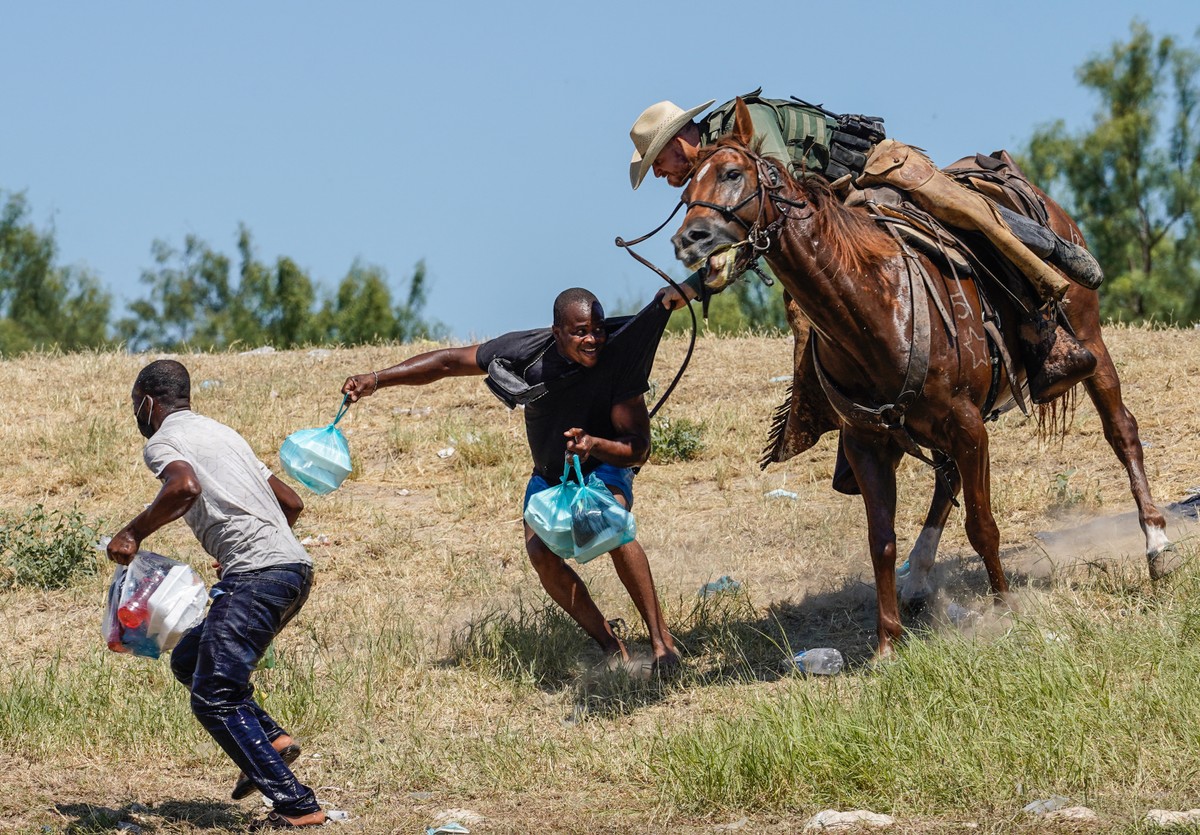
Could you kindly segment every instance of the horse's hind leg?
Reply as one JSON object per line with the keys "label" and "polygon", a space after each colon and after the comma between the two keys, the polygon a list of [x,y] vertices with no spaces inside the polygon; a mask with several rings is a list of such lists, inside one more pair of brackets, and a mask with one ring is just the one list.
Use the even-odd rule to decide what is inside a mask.
{"label": "horse's hind leg", "polygon": [[1156,580],[1166,573],[1163,553],[1171,544],[1166,533],[1164,517],[1153,501],[1144,468],[1143,453],[1136,419],[1123,402],[1120,382],[1113,363],[1103,342],[1096,333],[1095,338],[1085,341],[1087,346],[1097,358],[1098,362],[1095,374],[1085,381],[1085,386],[1102,422],[1105,438],[1127,471],[1132,493],[1138,509],[1140,524],[1146,539],[1146,553],[1151,577]]}
{"label": "horse's hind leg", "polygon": [[903,582],[900,593],[902,609],[906,612],[914,612],[922,608],[934,592],[931,575],[940,541],[954,498],[958,494],[961,482],[957,468],[947,459],[939,453],[935,453],[935,459],[947,465],[942,468],[945,477],[936,476],[933,497],[922,529],[908,557],[909,571]]}

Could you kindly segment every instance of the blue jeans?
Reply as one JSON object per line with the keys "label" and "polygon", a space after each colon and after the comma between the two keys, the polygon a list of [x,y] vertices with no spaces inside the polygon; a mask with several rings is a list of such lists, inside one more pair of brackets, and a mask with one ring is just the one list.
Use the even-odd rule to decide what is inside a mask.
{"label": "blue jeans", "polygon": [[313,791],[299,782],[270,743],[286,732],[254,701],[250,675],[271,642],[307,600],[312,582],[312,567],[300,564],[291,564],[226,576],[212,588],[212,604],[205,619],[182,638],[171,654],[171,672],[191,693],[191,710],[208,733],[283,815],[300,816],[320,810]]}
{"label": "blue jeans", "polygon": [[[614,488],[624,496],[627,504],[626,510],[632,510],[633,502],[633,495],[632,488],[634,475],[632,469],[618,467],[606,463],[602,463],[588,475],[594,474],[607,486]],[[523,510],[527,507],[531,497],[535,494],[552,486],[540,475],[534,473],[528,483],[523,502]]]}

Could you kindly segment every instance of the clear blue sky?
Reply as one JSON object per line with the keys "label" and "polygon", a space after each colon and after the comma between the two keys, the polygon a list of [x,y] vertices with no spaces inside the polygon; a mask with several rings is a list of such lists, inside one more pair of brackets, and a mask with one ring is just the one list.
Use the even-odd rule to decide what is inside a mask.
{"label": "clear blue sky", "polygon": [[[433,282],[427,314],[445,322],[460,340],[545,324],[554,294],[568,286],[589,286],[610,307],[649,297],[662,281],[613,245],[614,236],[634,237],[659,224],[676,202],[676,192],[652,177],[635,193],[628,184],[629,128],[644,106],[668,98],[687,109],[712,97],[720,102],[761,85],[770,97],[798,95],[836,110],[885,116],[890,135],[925,148],[940,165],[972,152],[1020,146],[1035,127],[1062,117],[1072,128],[1086,125],[1097,103],[1074,80],[1077,66],[1127,36],[1133,18],[1194,45],[1200,10],[1195,0],[1100,3],[1082,0],[994,3],[775,2],[427,3],[258,1],[254,2],[29,2],[0,4],[0,191],[25,191],[36,224],[56,228],[62,263],[88,266],[114,294],[118,311],[146,291],[138,281],[156,237],[178,246],[189,233],[232,255],[238,222],[248,224],[262,260],[289,255],[331,289],[356,258],[384,267],[398,288],[423,257]],[[679,275],[665,235],[640,251]]]}

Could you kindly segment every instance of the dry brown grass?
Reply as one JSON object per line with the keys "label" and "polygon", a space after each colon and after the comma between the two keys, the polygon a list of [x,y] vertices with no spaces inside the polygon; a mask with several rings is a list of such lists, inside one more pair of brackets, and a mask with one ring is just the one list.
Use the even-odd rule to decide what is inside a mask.
{"label": "dry brown grass", "polygon": [[[307,750],[297,769],[330,805],[352,810],[363,832],[419,832],[442,808],[469,808],[485,816],[474,832],[708,831],[729,819],[682,818],[657,796],[647,765],[656,736],[674,724],[729,712],[749,695],[768,695],[781,681],[723,678],[722,640],[702,630],[680,632],[697,672],[666,688],[625,688],[580,672],[599,658],[568,629],[551,625],[575,651],[540,685],[489,665],[456,662],[454,637],[493,613],[538,612],[545,601],[523,553],[519,519],[528,463],[520,412],[506,412],[477,379],[458,379],[420,388],[388,390],[353,407],[343,422],[357,467],[354,476],[331,497],[308,497],[298,535],[328,535],[331,544],[312,548],[319,580],[307,608],[279,642],[282,655],[313,666],[337,699],[314,698],[290,723]],[[763,474],[754,465],[783,386],[768,379],[790,372],[791,343],[783,338],[704,339],[666,412],[704,422],[706,449],[697,461],[645,468],[637,480],[639,529],[671,621],[695,621],[696,589],[722,574],[738,578],[749,592],[748,608],[716,623],[784,638],[794,647],[833,644],[859,662],[872,650],[874,607],[860,501],[829,490],[835,439]],[[0,363],[0,386],[6,394],[1,510],[78,507],[114,530],[152,498],[157,486],[142,464],[127,391],[147,355],[25,356]],[[181,722],[168,739],[122,754],[89,742],[89,722],[121,719],[89,716],[57,750],[22,744],[0,755],[5,782],[0,829],[77,826],[98,807],[153,806],[147,825],[165,831],[235,828],[254,806],[226,801],[234,770],[187,716],[183,690],[158,682]],[[1011,414],[992,428],[993,496],[1005,548],[1029,546],[1035,533],[1133,509],[1125,475],[1105,443],[1095,411],[1084,399],[1065,441],[1039,443],[1031,423]],[[274,466],[279,443],[289,432],[332,419],[342,379],[432,346],[339,350],[324,358],[299,353],[183,356],[192,374],[195,409],[239,429],[262,458]],[[1107,337],[1145,441],[1148,478],[1161,505],[1200,482],[1197,454],[1200,331],[1116,328]],[[59,593],[0,595],[0,639],[6,666],[36,669],[58,657],[129,668],[149,662],[105,654],[98,638],[103,577]],[[942,545],[942,575],[962,595],[987,590],[955,510]],[[933,482],[930,472],[911,459],[901,466],[898,528],[904,553],[918,531]],[[606,559],[580,570],[607,616],[624,618],[638,638],[638,619]],[[1074,557],[1108,556],[1140,566],[1140,532],[1127,518],[1112,536]],[[210,577],[207,560],[184,524],[157,533],[146,546],[190,561]],[[658,359],[657,376],[665,383],[683,355],[684,341],[667,339]],[[1037,572],[1040,551],[1013,551],[1009,571]],[[793,831],[795,822],[764,814],[753,819],[756,831]],[[259,674],[263,693],[286,690],[286,670]],[[778,486],[799,494],[795,502],[763,497]],[[572,722],[580,703],[593,707],[586,721]],[[447,460],[436,455],[446,445],[460,450]]]}

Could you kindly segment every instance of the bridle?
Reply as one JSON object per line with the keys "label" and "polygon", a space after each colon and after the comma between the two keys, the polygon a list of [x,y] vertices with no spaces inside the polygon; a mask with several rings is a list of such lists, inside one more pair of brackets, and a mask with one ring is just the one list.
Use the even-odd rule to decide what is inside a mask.
{"label": "bridle", "polygon": [[[746,239],[730,247],[737,248],[748,245],[752,248],[751,264],[756,265],[758,257],[763,255],[770,249],[772,237],[787,221],[799,217],[791,211],[806,209],[809,205],[806,199],[792,199],[781,194],[784,183],[776,163],[741,145],[726,144],[715,147],[712,153],[698,160],[695,165],[699,165],[721,149],[728,149],[740,154],[750,160],[756,172],[756,186],[737,203],[724,205],[702,200],[679,201],[689,212],[694,207],[708,208],[718,213],[728,222],[737,222],[746,232]],[[758,213],[753,223],[748,222],[738,213],[757,198],[759,202]],[[768,204],[774,206],[776,217],[766,223],[766,211]]]}

